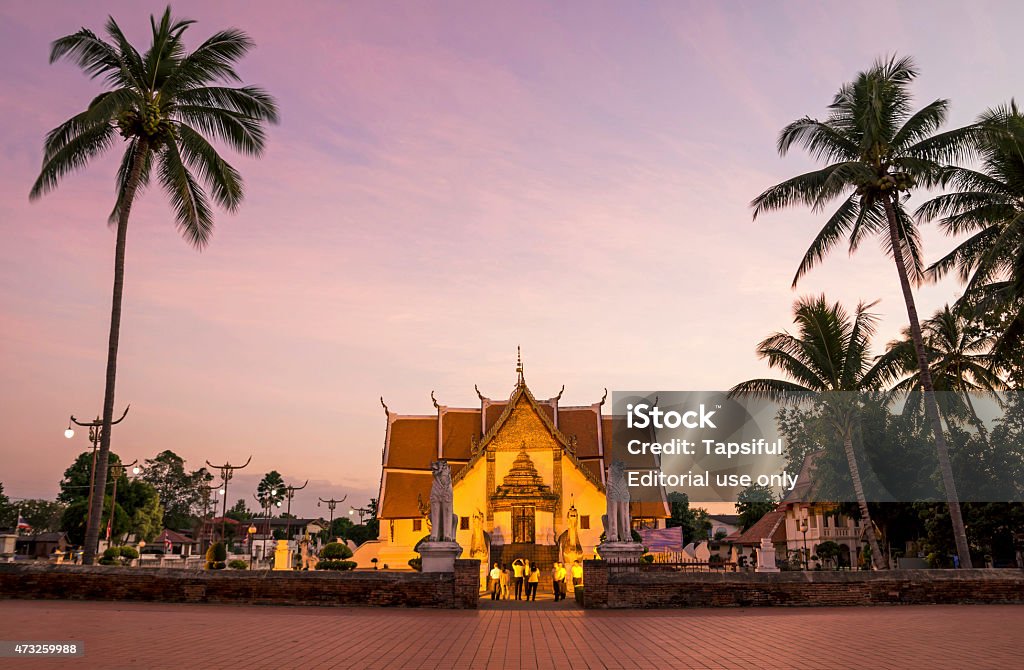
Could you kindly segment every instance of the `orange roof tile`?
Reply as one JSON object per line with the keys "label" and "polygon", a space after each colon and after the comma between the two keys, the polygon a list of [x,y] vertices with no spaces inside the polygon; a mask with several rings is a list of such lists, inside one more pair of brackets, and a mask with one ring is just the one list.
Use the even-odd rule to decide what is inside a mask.
{"label": "orange roof tile", "polygon": [[574,407],[572,408],[559,408],[558,417],[558,429],[567,436],[575,436],[577,441],[576,453],[578,457],[598,456],[599,452],[598,435],[598,415],[592,406],[582,408]]}
{"label": "orange roof tile", "polygon": [[471,447],[474,439],[479,440],[481,436],[480,431],[480,411],[445,411],[442,416],[442,452],[445,458],[467,460],[471,457]]}
{"label": "orange roof tile", "polygon": [[419,473],[384,472],[384,496],[379,516],[383,518],[422,518],[419,506],[419,498],[428,503],[433,478],[431,472]]}
{"label": "orange roof tile", "polygon": [[385,467],[398,468],[423,469],[429,470],[431,461],[437,460],[437,417],[404,417],[398,416],[391,424]]}

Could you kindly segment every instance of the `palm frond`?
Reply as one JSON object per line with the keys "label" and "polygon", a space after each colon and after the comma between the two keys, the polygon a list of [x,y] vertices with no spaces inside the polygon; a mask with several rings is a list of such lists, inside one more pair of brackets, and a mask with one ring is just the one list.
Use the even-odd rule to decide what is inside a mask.
{"label": "palm frond", "polygon": [[84,130],[79,133],[59,150],[45,160],[41,171],[30,192],[30,199],[35,200],[56,187],[61,177],[86,165],[92,158],[101,153],[111,145],[116,135],[115,129],[110,124],[100,124]]}
{"label": "palm frond", "polygon": [[192,175],[184,163],[176,141],[172,139],[160,154],[159,169],[160,181],[168,195],[175,211],[177,228],[189,243],[200,249],[206,245],[212,232],[213,224],[212,214],[205,192]]}

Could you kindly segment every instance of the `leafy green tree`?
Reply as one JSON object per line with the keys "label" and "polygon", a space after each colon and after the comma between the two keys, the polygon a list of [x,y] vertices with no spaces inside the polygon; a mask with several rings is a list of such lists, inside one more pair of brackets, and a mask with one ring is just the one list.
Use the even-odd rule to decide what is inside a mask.
{"label": "leafy green tree", "polygon": [[15,509],[15,517],[20,510],[21,515],[32,528],[34,532],[47,532],[60,530],[61,520],[66,506],[59,502],[40,499],[26,499],[19,502]]}
{"label": "leafy green tree", "polygon": [[774,509],[778,503],[775,493],[770,487],[754,484],[741,491],[737,498],[736,508],[740,518],[740,531],[746,531],[765,515]]}
{"label": "leafy green tree", "polygon": [[118,491],[119,503],[129,517],[129,526],[126,532],[133,534],[137,540],[144,540],[151,543],[160,533],[165,525],[165,514],[158,491],[150,483],[143,481],[133,480],[129,485],[123,499]]}
{"label": "leafy green tree", "polygon": [[248,521],[252,519],[253,513],[248,507],[245,499],[238,499],[234,505],[226,511],[226,517],[242,522]]}
{"label": "leafy green tree", "polygon": [[[932,376],[939,406],[947,420],[963,416],[978,432],[982,439],[988,441],[988,432],[973,403],[972,396],[986,395],[998,399],[998,392],[1006,388],[1006,384],[995,371],[996,360],[990,352],[994,338],[974,327],[964,310],[946,306],[922,324],[926,348],[932,367]],[[886,356],[896,358],[909,376],[892,388],[895,393],[920,403],[923,397],[917,390],[922,388],[913,350],[913,344],[908,331],[904,331],[904,339],[889,344]]]}
{"label": "leafy green tree", "polygon": [[[122,140],[124,151],[116,177],[117,199],[109,220],[117,225],[114,277],[101,435],[97,465],[97,489],[105,491],[113,415],[124,276],[125,243],[130,213],[136,198],[150,182],[153,171],[172,203],[178,228],[189,243],[200,249],[208,243],[214,225],[210,199],[231,212],[239,206],[243,193],[241,175],[219,155],[210,139],[253,157],[261,154],[265,143],[264,124],[278,121],[275,101],[259,88],[248,86],[236,88],[217,84],[241,81],[233,65],[254,46],[251,38],[234,28],[217,32],[189,54],[182,38],[193,21],[172,19],[169,6],[159,21],[151,16],[151,45],[141,54],[127,39],[112,17],[106,23],[108,42],[86,28],[58,39],[51,44],[50,61],[69,59],[92,78],[102,78],[107,87],[83,110],[46,135],[42,169],[29,194],[33,200],[54,189],[64,176],[80,168]],[[83,561],[91,565],[99,533],[102,496],[95,496]]]}
{"label": "leafy green tree", "polygon": [[667,499],[670,509],[670,517],[666,522],[666,527],[682,527],[683,542],[699,542],[707,539],[712,526],[711,521],[706,510],[702,508],[691,509],[687,494],[676,491],[667,493]]}
{"label": "leafy green tree", "polygon": [[264,508],[269,508],[273,516],[273,507],[279,507],[284,498],[285,492],[285,484],[281,475],[277,470],[271,470],[262,478],[257,487],[256,497]]}
{"label": "leafy green tree", "polygon": [[818,544],[816,551],[816,555],[821,562],[826,565],[837,566],[841,549],[839,544],[833,541],[829,540]]}
{"label": "leafy green tree", "polygon": [[938,220],[941,229],[949,235],[968,236],[949,253],[929,267],[929,276],[937,279],[954,270],[966,284],[965,296],[961,302],[990,314],[990,327],[994,335],[993,352],[999,362],[1014,367],[1020,374],[1021,346],[1024,341],[1024,116],[1012,100],[1009,104],[988,110],[977,120],[982,131],[976,135],[976,143],[980,161],[979,169],[955,167],[948,172],[946,181],[954,190],[931,199],[919,208],[917,213],[925,220]]}
{"label": "leafy green tree", "polygon": [[191,528],[202,513],[205,501],[203,488],[214,478],[204,467],[190,472],[185,469],[185,461],[171,450],[165,450],[152,459],[146,459],[142,479],[151,484],[159,494],[159,499],[164,509],[164,523],[168,528],[181,529]]}
{"label": "leafy green tree", "polygon": [[804,117],[783,128],[778,139],[778,152],[784,156],[793,145],[803,145],[813,158],[827,162],[827,166],[787,180],[764,191],[753,200],[754,216],[795,205],[806,205],[819,212],[837,198],[842,201],[818,233],[798,267],[793,284],[847,237],[851,253],[869,236],[880,235],[884,249],[893,259],[906,308],[928,420],[932,431],[955,536],[966,566],[970,567],[968,546],[948,450],[935,398],[931,373],[912,288],[923,276],[919,230],[903,206],[912,189],[939,185],[949,172],[949,163],[970,154],[979,127],[975,126],[938,133],[947,116],[948,100],[935,100],[913,113],[909,85],[918,74],[911,58],[881,60],[842,87],[834,97],[826,120]]}
{"label": "leafy green tree", "polygon": [[4,483],[0,482],[0,528],[14,528],[17,523],[16,515],[18,511],[11,505],[9,497],[4,493],[3,484]]}
{"label": "leafy green tree", "polygon": [[836,434],[841,437],[854,490],[878,569],[887,568],[885,558],[879,550],[865,495],[853,439],[859,415],[859,392],[878,389],[895,376],[899,368],[895,360],[883,360],[873,365],[870,353],[870,340],[875,330],[876,317],[867,311],[870,306],[859,304],[852,319],[840,304],[828,304],[823,295],[815,298],[801,298],[794,304],[794,312],[798,333],[778,332],[761,341],[757,349],[759,357],[768,361],[769,365],[782,371],[789,380],[767,379],[753,379],[737,385],[730,390],[730,395],[763,398],[779,402],[806,403],[821,400],[826,408],[825,416]]}

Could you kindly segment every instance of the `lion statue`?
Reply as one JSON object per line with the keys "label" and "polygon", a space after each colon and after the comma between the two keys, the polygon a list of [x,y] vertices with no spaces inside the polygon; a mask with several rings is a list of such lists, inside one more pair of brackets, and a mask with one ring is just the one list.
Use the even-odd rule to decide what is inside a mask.
{"label": "lion statue", "polygon": [[455,540],[456,518],[453,512],[453,491],[450,467],[446,460],[442,459],[431,463],[433,478],[429,500],[430,510],[431,541],[447,542]]}
{"label": "lion statue", "polygon": [[624,462],[617,459],[612,461],[608,471],[606,486],[607,513],[602,518],[605,528],[606,542],[633,542],[629,504],[630,496],[626,479]]}

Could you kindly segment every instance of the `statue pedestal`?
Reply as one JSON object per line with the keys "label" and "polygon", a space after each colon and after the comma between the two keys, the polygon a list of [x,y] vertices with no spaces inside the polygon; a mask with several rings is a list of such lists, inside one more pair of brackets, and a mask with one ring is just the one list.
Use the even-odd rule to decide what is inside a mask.
{"label": "statue pedestal", "polygon": [[774,545],[769,538],[762,538],[760,547],[758,547],[756,572],[767,572],[771,573],[780,571],[776,564],[775,556],[776,552]]}
{"label": "statue pedestal", "polygon": [[277,540],[274,555],[274,565],[273,570],[291,570],[291,553],[287,540]]}
{"label": "statue pedestal", "polygon": [[612,563],[638,563],[643,553],[643,547],[640,543],[632,542],[606,542],[597,546],[597,551],[602,560]]}
{"label": "statue pedestal", "polygon": [[454,572],[454,562],[462,553],[463,549],[458,543],[449,541],[428,541],[420,543],[418,550],[422,560],[422,572],[426,573],[439,572]]}

